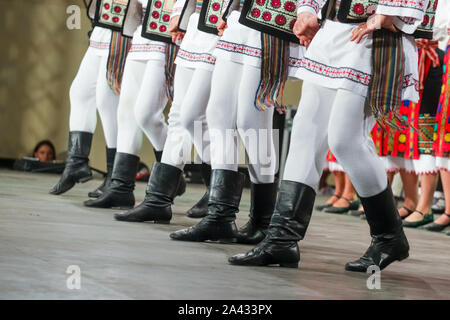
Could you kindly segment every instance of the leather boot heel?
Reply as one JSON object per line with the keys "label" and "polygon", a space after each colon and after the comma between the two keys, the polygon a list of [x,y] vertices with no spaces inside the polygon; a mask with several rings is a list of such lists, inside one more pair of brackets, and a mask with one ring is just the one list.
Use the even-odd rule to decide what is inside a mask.
{"label": "leather boot heel", "polygon": [[279,267],[292,268],[298,268],[299,264],[298,262],[296,263],[282,263],[278,264],[281,266]]}
{"label": "leather boot heel", "polygon": [[79,179],[78,182],[83,183],[84,183],[93,179],[92,175],[85,177]]}
{"label": "leather boot heel", "polygon": [[170,224],[170,220],[155,220],[154,223],[157,224]]}
{"label": "leather boot heel", "polygon": [[216,241],[222,244],[232,244],[237,243],[237,238],[227,238],[223,239],[219,239]]}

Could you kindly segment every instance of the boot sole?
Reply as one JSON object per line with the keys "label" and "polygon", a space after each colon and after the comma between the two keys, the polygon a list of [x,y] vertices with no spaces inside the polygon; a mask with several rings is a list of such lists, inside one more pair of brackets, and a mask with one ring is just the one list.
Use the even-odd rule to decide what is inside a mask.
{"label": "boot sole", "polygon": [[92,175],[90,176],[78,179],[77,182],[82,183],[84,183],[88,181],[93,179],[93,176]]}
{"label": "boot sole", "polygon": [[298,262],[292,263],[279,263],[261,264],[247,264],[243,263],[243,264],[236,263],[232,263],[230,262],[231,265],[240,266],[245,266],[264,267],[276,267],[278,266],[284,268],[297,268],[299,267],[299,263]]}
{"label": "boot sole", "polygon": [[[391,264],[396,261],[400,262],[408,258],[409,256],[409,252],[405,253],[396,259],[390,262],[385,266],[380,270],[383,270]],[[357,272],[366,273],[367,271],[367,269],[354,269],[345,267],[345,270],[348,271],[353,272]]]}

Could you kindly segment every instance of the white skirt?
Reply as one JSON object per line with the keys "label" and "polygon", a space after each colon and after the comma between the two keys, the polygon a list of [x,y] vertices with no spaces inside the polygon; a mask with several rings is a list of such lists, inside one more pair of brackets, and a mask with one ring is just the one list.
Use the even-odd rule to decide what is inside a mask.
{"label": "white skirt", "polygon": [[343,168],[342,167],[339,163],[330,161],[328,161],[328,167],[325,169],[327,169],[331,172],[344,172]]}
{"label": "white skirt", "polygon": [[97,26],[93,29],[90,39],[90,48],[92,48],[94,53],[100,56],[108,56],[111,39],[111,31],[112,30]]}
{"label": "white skirt", "polygon": [[[297,77],[303,80],[310,81],[318,85],[334,89],[346,89],[362,96],[367,96],[368,88],[372,75],[372,36],[364,37],[359,44],[349,40],[353,29],[358,24],[348,24],[327,20],[315,36],[308,49],[297,73]],[[402,95],[402,100],[409,100],[417,103],[419,99],[418,88],[418,54],[416,45],[412,36],[403,36],[403,42],[405,57],[406,57],[404,75]]]}
{"label": "white skirt", "polygon": [[216,59],[213,53],[218,40],[218,36],[198,30],[197,26],[198,26],[199,13],[194,13],[190,17],[186,33],[183,39],[175,61],[175,65],[180,65],[187,68],[200,68],[212,71],[213,70]]}
{"label": "white skirt", "polygon": [[[241,12],[237,11],[233,11],[227,20],[227,26],[222,37],[218,41],[214,55],[223,58],[227,60],[260,68],[261,66],[262,51],[261,40],[261,32],[250,28],[240,23],[239,19]],[[292,43],[290,45],[289,74],[290,77],[295,77],[297,71],[300,66],[305,51],[305,47]]]}
{"label": "white skirt", "polygon": [[436,165],[438,169],[442,169],[448,171],[450,171],[450,158],[436,157]]}
{"label": "white skirt", "polygon": [[141,35],[142,29],[142,25],[137,28],[137,29],[133,35],[132,44],[128,54],[127,59],[132,60],[157,60],[165,63],[165,56],[167,44],[164,42],[150,40],[142,37]]}
{"label": "white skirt", "polygon": [[407,172],[414,173],[419,175],[424,174],[436,173],[438,170],[436,158],[434,156],[422,154],[418,159],[406,159],[402,157],[397,157],[389,156],[383,157],[385,163],[385,167],[387,172],[397,172],[401,170],[405,170]]}

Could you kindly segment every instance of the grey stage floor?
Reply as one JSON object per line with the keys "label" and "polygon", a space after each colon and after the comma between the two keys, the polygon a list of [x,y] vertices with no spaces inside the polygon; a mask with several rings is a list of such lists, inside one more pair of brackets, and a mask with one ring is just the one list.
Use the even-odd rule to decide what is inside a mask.
{"label": "grey stage floor", "polygon": [[[176,199],[174,209],[175,215],[171,225],[159,225],[147,223],[127,223],[114,221],[113,214],[117,210],[89,209],[82,206],[88,192],[101,182],[97,179],[78,186],[64,195],[55,197],[46,193],[58,179],[58,175],[28,174],[2,170],[0,174],[0,299],[238,299],[446,299],[450,298],[450,237],[421,230],[406,230],[412,248],[410,258],[403,262],[394,264],[381,273],[381,289],[368,290],[366,283],[368,275],[344,272],[344,263],[361,255],[369,243],[367,223],[355,217],[331,215],[317,212],[313,216],[307,238],[301,242],[302,261],[299,269],[285,269],[274,267],[238,267],[227,264],[227,256],[248,250],[250,246],[170,241],[168,234],[172,231],[192,225],[197,222],[182,215],[203,193],[201,185],[190,185],[185,195]],[[67,268],[72,265],[79,266],[81,271],[81,289],[67,289]],[[237,225],[245,223],[249,207],[249,191],[245,190]],[[135,193],[139,202],[143,199],[145,184],[139,182]],[[321,197],[319,203],[326,199]]]}

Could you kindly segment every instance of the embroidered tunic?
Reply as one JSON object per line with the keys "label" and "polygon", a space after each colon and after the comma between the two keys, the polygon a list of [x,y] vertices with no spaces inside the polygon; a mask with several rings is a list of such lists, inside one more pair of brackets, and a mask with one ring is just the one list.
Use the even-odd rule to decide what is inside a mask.
{"label": "embroidered tunic", "polygon": [[[384,151],[383,155],[387,156],[386,161],[386,167],[387,171],[396,171],[401,169],[418,174],[430,173],[437,171],[435,158],[432,154],[434,128],[435,126],[435,118],[438,105],[442,82],[442,66],[444,53],[440,50],[438,50],[440,65],[433,68],[430,60],[426,58],[427,76],[424,85],[424,89],[420,92],[421,98],[419,103],[412,103],[409,101],[404,101],[400,110],[403,117],[414,127],[419,129],[421,134],[411,128],[403,130],[392,130],[388,128],[384,135]],[[425,54],[421,49],[419,55]]]}
{"label": "embroidered tunic", "polygon": [[[363,38],[359,44],[349,40],[352,30],[359,24],[355,23],[345,23],[338,21],[326,20],[321,28],[317,33],[311,43],[296,75],[300,79],[307,80],[322,86],[334,89],[346,89],[366,97],[372,76],[372,39],[370,35]],[[399,30],[411,35],[423,18],[424,12],[429,0],[380,0],[376,1],[366,0],[359,0],[350,9],[354,15],[383,14],[395,16],[394,23]],[[418,90],[418,60],[417,49],[413,37],[403,35],[403,48],[406,58],[403,78],[402,95],[402,100],[410,100],[416,103],[419,99]],[[317,16],[327,0],[299,0],[298,13],[307,11]]]}
{"label": "embroidered tunic", "polygon": [[109,52],[109,50],[111,39],[111,30],[102,27],[96,26],[95,26],[90,37],[90,44],[89,46],[97,55],[102,56],[107,56]]}
{"label": "embroidered tunic", "polygon": [[[227,27],[225,30],[223,35],[218,42],[214,54],[228,60],[260,68],[262,55],[261,44],[261,32],[246,26],[240,23],[239,19],[244,1],[241,0],[239,10],[232,11],[227,19]],[[290,45],[289,74],[290,77],[295,77],[297,69],[300,67],[305,48],[297,44],[291,43]]]}
{"label": "embroidered tunic", "polygon": [[[213,34],[201,31],[198,28],[198,24],[202,0],[197,1],[196,11],[190,16],[188,26],[186,32],[179,49],[175,63],[176,65],[180,65],[187,68],[202,68],[211,71],[213,70],[216,59],[213,53],[219,37]],[[175,16],[180,15],[186,0],[177,0],[173,10],[172,17]]]}
{"label": "embroidered tunic", "polygon": [[[142,37],[142,23],[134,33],[131,47],[129,51],[127,59],[134,60],[156,60],[160,61],[165,62],[165,55],[167,43],[148,39]],[[142,17],[144,17],[148,0],[138,0],[142,5],[143,12]]]}

